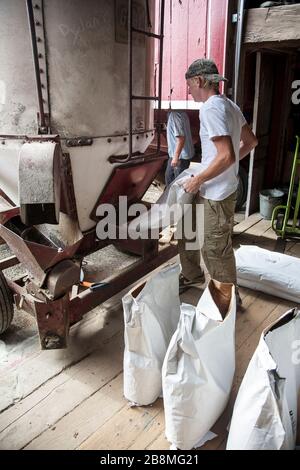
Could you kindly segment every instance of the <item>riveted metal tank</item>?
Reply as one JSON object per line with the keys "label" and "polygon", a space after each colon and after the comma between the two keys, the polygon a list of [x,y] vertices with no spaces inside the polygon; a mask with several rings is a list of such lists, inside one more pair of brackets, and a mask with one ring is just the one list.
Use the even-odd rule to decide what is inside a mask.
{"label": "riveted metal tank", "polygon": [[[20,193],[29,199],[27,191],[31,178],[27,177],[26,188],[20,189],[19,160],[27,136],[42,133],[39,111],[39,101],[36,89],[37,80],[31,44],[35,42],[38,58],[41,95],[45,117],[46,134],[58,134],[63,153],[69,153],[78,220],[78,226],[81,232],[91,230],[96,223],[91,214],[99,196],[111,177],[115,165],[109,161],[109,157],[128,154],[129,119],[128,114],[128,0],[38,0],[32,2],[35,37],[31,34],[28,19],[28,3],[24,0],[0,0],[0,133],[3,137],[0,146],[0,187],[17,206],[20,202]],[[140,96],[153,96],[154,76],[154,40],[138,34],[133,38],[132,61],[133,93]],[[153,102],[141,99],[134,101],[132,112],[133,152],[144,153],[153,139]],[[155,1],[133,0],[133,23],[136,28],[145,30],[150,23],[154,24]]]}

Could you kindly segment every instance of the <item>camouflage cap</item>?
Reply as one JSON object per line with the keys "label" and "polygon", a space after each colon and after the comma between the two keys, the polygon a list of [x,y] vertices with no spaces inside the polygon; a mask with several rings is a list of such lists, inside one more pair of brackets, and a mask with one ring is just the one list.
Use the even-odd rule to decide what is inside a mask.
{"label": "camouflage cap", "polygon": [[201,58],[203,59],[198,59],[193,62],[188,69],[184,78],[189,79],[197,76],[201,76],[210,81],[214,83],[218,83],[221,81],[227,81],[227,79],[219,74],[218,69],[214,61],[207,59]]}

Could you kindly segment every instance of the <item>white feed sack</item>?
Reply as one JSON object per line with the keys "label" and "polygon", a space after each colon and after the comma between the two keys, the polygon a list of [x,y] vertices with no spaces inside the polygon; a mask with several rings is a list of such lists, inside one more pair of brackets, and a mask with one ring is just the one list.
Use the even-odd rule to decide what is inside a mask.
{"label": "white feed sack", "polygon": [[295,309],[288,312],[270,327],[263,332],[258,346],[251,360],[237,396],[232,418],[227,446],[227,450],[291,450],[295,448],[297,428],[297,402],[300,390],[300,312]]}
{"label": "white feed sack", "polygon": [[177,327],[180,314],[179,281],[180,265],[173,265],[165,268],[151,277],[149,281],[129,292],[123,299],[124,318],[125,328],[124,332],[125,340],[124,365],[124,394],[127,399],[137,405],[148,405],[154,402],[162,393],[162,386],[161,373],[163,361],[171,338]]}
{"label": "white feed sack", "polygon": [[300,303],[300,259],[283,254],[270,251],[254,246],[243,246],[235,252],[237,268],[238,284],[241,286],[264,292],[293,302]]}
{"label": "white feed sack", "polygon": [[194,448],[204,438],[223,412],[228,402],[235,370],[235,330],[236,304],[235,289],[232,284],[222,284],[212,280],[200,300],[196,308],[190,305],[183,305],[179,324],[168,349],[163,367],[163,391],[166,425],[166,436],[169,442],[178,449],[187,450]]}
{"label": "white feed sack", "polygon": [[194,164],[192,168],[188,169],[181,173],[177,179],[168,187],[166,189],[162,195],[149,211],[144,213],[133,220],[128,227],[129,234],[134,238],[138,233],[141,238],[147,238],[148,230],[159,231],[171,225],[177,224],[181,220],[183,215],[187,211],[195,196],[184,191],[183,183],[193,175],[200,172],[203,167],[203,164]]}

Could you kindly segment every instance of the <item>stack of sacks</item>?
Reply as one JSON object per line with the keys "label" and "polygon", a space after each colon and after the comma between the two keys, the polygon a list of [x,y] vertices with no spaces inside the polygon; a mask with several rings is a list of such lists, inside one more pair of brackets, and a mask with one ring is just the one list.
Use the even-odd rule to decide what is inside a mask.
{"label": "stack of sacks", "polygon": [[163,361],[170,341],[176,329],[180,314],[179,281],[180,265],[175,265],[167,267],[155,275],[146,283],[129,292],[123,299],[125,331],[124,376],[124,396],[135,405],[148,405],[154,402],[162,394],[162,386],[161,373]]}
{"label": "stack of sacks", "polygon": [[193,194],[184,192],[183,182],[190,178],[193,173],[199,172],[204,168],[202,164],[193,165],[193,169],[189,169],[182,172],[179,176],[164,192],[157,202],[153,205],[151,209],[133,220],[128,227],[128,233],[134,238],[137,232],[141,238],[147,238],[148,230],[161,230],[171,225],[177,224],[188,209],[188,205],[191,204],[195,196]]}
{"label": "stack of sacks", "polygon": [[163,391],[166,425],[166,437],[173,447],[183,450],[188,450],[197,447],[224,411],[230,395],[235,369],[235,330],[236,304],[235,289],[232,284],[222,284],[212,280],[200,300],[196,308],[189,305],[183,305],[179,324],[168,349],[163,367]]}
{"label": "stack of sacks", "polygon": [[238,284],[241,286],[264,292],[278,297],[298,303],[300,302],[300,259],[283,254],[270,251],[254,246],[243,246],[235,252],[237,268]]}
{"label": "stack of sacks", "polygon": [[293,450],[296,444],[297,422],[297,402],[300,390],[300,312],[295,309],[288,312],[270,327],[263,332],[258,346],[251,360],[237,396],[232,419],[227,446],[227,450]]}

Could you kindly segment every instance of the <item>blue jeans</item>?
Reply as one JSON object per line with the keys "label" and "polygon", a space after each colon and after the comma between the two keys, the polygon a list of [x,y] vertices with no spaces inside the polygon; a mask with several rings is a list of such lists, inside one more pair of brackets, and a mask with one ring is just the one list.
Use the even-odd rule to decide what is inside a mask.
{"label": "blue jeans", "polygon": [[172,160],[173,159],[169,158],[167,167],[165,175],[165,180],[166,186],[168,186],[185,170],[189,168],[190,164],[190,160],[188,160],[180,159],[176,168],[173,168],[171,165]]}

